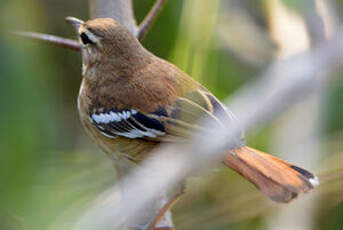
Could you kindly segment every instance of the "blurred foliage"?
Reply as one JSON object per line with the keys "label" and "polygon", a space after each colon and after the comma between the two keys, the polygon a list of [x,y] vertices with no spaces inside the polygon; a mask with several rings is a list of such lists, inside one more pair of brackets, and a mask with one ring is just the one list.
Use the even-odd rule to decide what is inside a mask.
{"label": "blurred foliage", "polygon": [[[0,173],[0,230],[25,229],[68,229],[65,225],[73,222],[78,214],[95,196],[115,182],[115,173],[109,160],[94,145],[84,133],[79,121],[76,106],[76,99],[81,78],[81,61],[78,53],[15,37],[8,32],[12,30],[29,30],[56,34],[68,37],[75,37],[72,29],[62,19],[69,15],[87,19],[88,10],[87,1],[45,0],[1,0],[0,5],[0,87],[1,119],[0,146],[1,150]],[[276,47],[268,36],[268,19],[266,7],[270,2],[265,0],[239,0],[193,1],[174,0],[169,2],[143,43],[145,47],[157,55],[171,61],[200,81],[223,100],[245,83],[257,77],[273,60]],[[212,172],[200,179],[191,179],[188,194],[175,206],[175,222],[179,229],[264,229],[266,220],[280,206],[273,204],[257,192],[255,188],[228,169]],[[342,151],[343,111],[341,104],[343,97],[343,88],[342,71],[338,69],[335,80],[327,84],[322,111],[323,139],[328,156],[323,156],[324,165],[322,171],[325,189],[320,186],[320,203],[317,208],[316,229],[341,229],[343,213]],[[248,137],[248,143],[268,151],[268,141],[273,132],[271,126]],[[144,1],[134,0],[137,21],[141,21],[150,8],[154,0]],[[297,10],[303,7],[303,1],[283,0],[289,6]],[[338,7],[338,14],[342,12],[343,1],[334,2]],[[335,164],[336,171],[327,170]],[[227,37],[219,35],[222,31]]]}
{"label": "blurred foliage", "polygon": [[309,3],[313,3],[315,1],[313,0],[298,1],[296,0],[282,0],[282,2],[286,4],[289,7],[294,10],[302,10],[307,7]]}

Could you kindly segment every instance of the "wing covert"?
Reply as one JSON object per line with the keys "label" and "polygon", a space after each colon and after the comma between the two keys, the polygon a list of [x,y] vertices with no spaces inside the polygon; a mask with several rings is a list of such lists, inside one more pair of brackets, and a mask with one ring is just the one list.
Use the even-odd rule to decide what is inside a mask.
{"label": "wing covert", "polygon": [[[238,122],[234,115],[227,110],[212,94],[205,90],[202,89],[191,92],[183,97],[177,97],[173,104],[159,107],[154,111],[150,113],[143,113],[133,109],[122,110],[110,109],[105,110],[101,109],[89,116],[90,122],[95,125],[100,132],[107,137],[114,138],[120,136],[132,139],[140,138],[155,141],[179,141],[190,136],[195,133],[210,133],[222,128],[229,128]],[[207,119],[212,120],[212,127],[204,127],[199,124],[200,119]],[[243,133],[237,139],[240,144],[244,140]]]}
{"label": "wing covert", "polygon": [[162,122],[156,119],[147,116],[133,109],[129,110],[119,110],[111,109],[109,110],[105,110],[101,112],[96,112],[90,115],[89,118],[90,122],[95,125],[100,132],[106,136],[112,138],[119,136],[121,136],[133,139],[138,138],[157,138],[158,136],[162,136],[166,135],[164,126]]}

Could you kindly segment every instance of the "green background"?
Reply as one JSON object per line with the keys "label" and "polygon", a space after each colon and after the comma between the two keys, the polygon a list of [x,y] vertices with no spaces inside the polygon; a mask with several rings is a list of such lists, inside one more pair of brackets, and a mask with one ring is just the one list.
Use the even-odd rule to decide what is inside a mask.
{"label": "green background", "polygon": [[[76,39],[73,29],[62,19],[70,15],[84,19],[88,17],[88,1],[74,0],[1,0],[0,5],[0,149],[0,230],[25,229],[66,229],[97,195],[115,183],[115,173],[110,162],[85,134],[78,118],[76,100],[81,79],[81,60],[78,52],[63,49],[14,36],[10,31],[19,30],[27,30],[54,34]],[[277,47],[270,39],[266,38],[261,41],[252,37],[247,40],[259,47],[263,47],[263,54],[252,55],[252,61],[241,58],[246,52],[238,48],[234,51],[225,47],[225,41],[220,40],[216,34],[221,27],[230,28],[232,32],[240,23],[232,24],[224,1],[201,1],[207,10],[201,15],[197,15],[199,25],[194,25],[194,18],[185,16],[184,10],[187,1],[174,0],[169,2],[143,43],[146,48],[157,55],[172,62],[200,81],[220,99],[225,99],[247,82],[256,79],[273,60]],[[259,194],[255,188],[227,169],[222,169],[191,181],[188,194],[174,208],[175,223],[178,229],[264,229],[274,213],[285,207],[273,204]],[[312,229],[342,229],[343,221],[343,159],[342,154],[343,138],[343,86],[342,73],[339,68],[335,73],[336,77],[326,84],[320,114],[320,139],[325,147],[325,153],[322,157],[322,163],[315,170],[333,179],[326,181],[318,190],[316,207],[311,210],[313,218]],[[240,1],[240,7],[252,19],[259,30],[266,34],[268,30],[267,8],[271,1],[263,0]],[[279,121],[277,120],[252,135],[248,135],[248,144],[268,151],[270,144],[270,138],[276,131]],[[141,20],[150,8],[153,1],[134,1],[137,21]],[[301,15],[303,6],[296,1],[285,1],[290,8]],[[336,1],[336,12],[342,17],[343,1]],[[238,35],[234,33],[229,36],[234,39]]]}

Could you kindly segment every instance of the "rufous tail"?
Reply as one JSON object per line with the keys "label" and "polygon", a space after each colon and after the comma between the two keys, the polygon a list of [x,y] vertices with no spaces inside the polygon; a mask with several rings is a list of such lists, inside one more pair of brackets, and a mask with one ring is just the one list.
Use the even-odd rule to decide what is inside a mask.
{"label": "rufous tail", "polygon": [[290,164],[278,158],[254,149],[246,146],[230,151],[227,155],[224,161],[225,165],[231,168],[253,183],[257,188],[274,201],[287,203],[298,196],[298,194],[311,191],[316,186],[319,184],[318,178],[313,174],[299,167]]}

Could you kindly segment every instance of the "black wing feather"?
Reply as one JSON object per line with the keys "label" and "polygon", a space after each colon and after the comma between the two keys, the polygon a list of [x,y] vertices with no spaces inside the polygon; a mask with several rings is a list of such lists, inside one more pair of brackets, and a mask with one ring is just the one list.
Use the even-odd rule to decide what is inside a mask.
{"label": "black wing feather", "polygon": [[[153,138],[165,135],[165,129],[164,125],[161,121],[134,110],[119,110],[113,109],[111,110],[103,110],[103,112],[97,112],[90,115],[90,120],[98,129],[102,133],[111,138],[114,138],[118,136],[122,136],[133,139],[138,138],[144,138],[148,137]],[[166,116],[166,111],[162,108],[160,108],[153,113],[153,114],[157,116]]]}
{"label": "black wing feather", "polygon": [[[108,110],[103,110],[90,115],[90,121],[105,135],[112,138],[119,136],[127,137],[132,139],[143,138],[153,139],[158,141],[163,140],[168,140],[175,141],[189,136],[195,133],[203,133],[214,132],[219,129],[225,127],[229,128],[233,125],[237,125],[238,122],[234,115],[229,111],[210,93],[204,89],[191,92],[183,97],[178,97],[173,104],[159,107],[154,112],[148,113],[142,113],[133,109],[121,110],[112,109]],[[196,123],[202,118],[206,118],[214,121],[212,127],[203,127]],[[237,143],[241,144],[244,140],[243,131],[237,139]]]}

